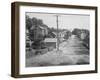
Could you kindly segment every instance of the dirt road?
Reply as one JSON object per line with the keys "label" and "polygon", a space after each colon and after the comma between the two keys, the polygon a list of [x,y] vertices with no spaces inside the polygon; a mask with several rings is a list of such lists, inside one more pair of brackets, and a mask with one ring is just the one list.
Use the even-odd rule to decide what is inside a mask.
{"label": "dirt road", "polygon": [[58,52],[55,48],[53,51],[48,52],[45,54],[34,57],[32,57],[28,59],[26,59],[26,66],[29,67],[42,66],[46,66],[61,65],[69,65],[84,64],[89,64],[89,50],[82,45],[82,42],[77,36],[73,35],[66,41],[62,42],[59,46],[59,50]]}

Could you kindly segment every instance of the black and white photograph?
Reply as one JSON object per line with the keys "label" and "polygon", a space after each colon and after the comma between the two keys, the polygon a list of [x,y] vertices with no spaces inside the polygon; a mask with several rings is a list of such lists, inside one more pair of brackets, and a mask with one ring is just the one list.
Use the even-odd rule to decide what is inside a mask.
{"label": "black and white photograph", "polygon": [[59,66],[80,65],[89,65],[90,63],[90,15],[86,14],[60,14],[44,13],[26,12],[25,15],[25,45],[25,66],[28,67],[32,67],[55,66]]}
{"label": "black and white photograph", "polygon": [[12,64],[12,76],[17,78],[22,77],[33,77],[48,76],[65,75],[78,74],[93,73],[97,73],[97,56],[98,58],[97,51],[97,7],[95,6],[89,6],[73,5],[55,4],[37,3],[19,2],[16,2],[12,3],[12,54],[11,58]]}

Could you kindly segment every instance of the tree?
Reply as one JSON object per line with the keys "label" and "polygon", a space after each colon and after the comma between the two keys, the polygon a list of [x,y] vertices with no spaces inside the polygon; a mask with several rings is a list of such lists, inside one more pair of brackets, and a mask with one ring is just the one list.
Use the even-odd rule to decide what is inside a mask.
{"label": "tree", "polygon": [[[41,31],[38,30],[40,30],[40,26],[43,27],[49,28],[48,27],[48,26],[43,23],[43,20],[39,19],[35,18],[37,17],[29,18],[30,17],[26,15],[26,29],[27,29],[29,33],[28,37],[29,35],[29,38],[32,42],[32,48],[37,49],[44,48],[45,45],[44,45],[43,41],[45,37],[46,36],[42,34]],[[35,37],[36,35],[36,39]],[[38,31],[39,31],[39,32],[38,32]]]}
{"label": "tree", "polygon": [[32,26],[32,22],[31,18],[28,18],[30,17],[26,15],[26,29],[30,30],[30,29]]}
{"label": "tree", "polygon": [[71,32],[69,31],[68,30],[64,36],[64,40],[65,38],[66,40],[71,36]]}
{"label": "tree", "polygon": [[38,19],[37,22],[38,25],[43,25],[43,21],[40,19]]}
{"label": "tree", "polygon": [[33,26],[36,25],[34,26],[38,25],[37,22],[38,21],[37,18],[34,17],[30,20],[32,20],[32,24]]}
{"label": "tree", "polygon": [[79,38],[80,36],[81,30],[77,28],[75,28],[72,32],[72,34],[77,35]]}
{"label": "tree", "polygon": [[89,45],[90,41],[90,37],[89,30],[83,30],[86,36],[84,36],[86,37],[82,40],[84,45],[88,50],[90,47],[90,43]]}
{"label": "tree", "polygon": [[[82,43],[84,47],[85,46],[88,49],[91,47],[89,46],[89,41],[90,41],[90,34],[89,34],[89,30],[86,29],[77,29],[76,27],[72,32],[72,34],[77,35],[78,38],[84,43]],[[82,38],[82,33],[85,36]],[[83,33],[84,33],[84,34]]]}

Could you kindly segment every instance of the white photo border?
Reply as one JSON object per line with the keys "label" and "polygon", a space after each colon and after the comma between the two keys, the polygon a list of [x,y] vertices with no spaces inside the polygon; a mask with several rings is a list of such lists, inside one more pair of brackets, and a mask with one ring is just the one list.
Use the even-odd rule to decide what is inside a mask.
{"label": "white photo border", "polygon": [[[19,9],[20,14],[19,19],[20,22],[19,27],[20,33],[19,37],[20,41],[19,46],[20,51],[19,52],[19,66],[20,64],[19,69],[20,69],[19,72],[20,76],[22,74],[33,74],[48,73],[67,72],[83,71],[95,70],[95,40],[96,42],[95,37],[95,10],[84,9],[80,9],[66,8],[62,8],[50,7],[46,7],[30,6],[20,6]],[[90,15],[90,64],[88,65],[78,65],[62,66],[58,66],[42,67],[32,67],[26,68],[25,65],[25,12],[38,12],[53,13],[59,13],[59,12],[63,14],[63,13],[66,14],[64,13],[69,14],[81,14]]]}

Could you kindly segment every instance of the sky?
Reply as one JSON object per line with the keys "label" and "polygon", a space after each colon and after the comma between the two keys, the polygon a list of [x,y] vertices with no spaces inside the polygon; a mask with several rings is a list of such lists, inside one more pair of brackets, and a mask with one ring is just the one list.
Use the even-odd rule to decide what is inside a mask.
{"label": "sky", "polygon": [[90,23],[90,16],[88,15],[83,15],[69,14],[63,14],[65,15],[61,14],[62,15],[57,14],[53,14],[39,13],[35,13],[29,12],[25,14],[28,15],[30,18],[35,17],[39,19],[42,19],[44,24],[45,24],[49,27],[51,28],[52,27],[57,28],[57,21],[56,23],[57,18],[56,15],[58,15],[58,27],[62,29],[66,29],[73,30],[75,28],[84,29],[88,29],[89,31]]}

